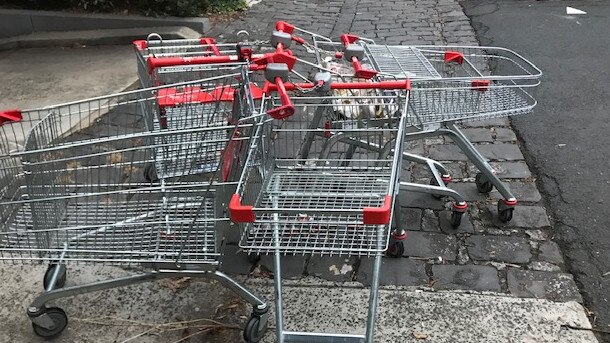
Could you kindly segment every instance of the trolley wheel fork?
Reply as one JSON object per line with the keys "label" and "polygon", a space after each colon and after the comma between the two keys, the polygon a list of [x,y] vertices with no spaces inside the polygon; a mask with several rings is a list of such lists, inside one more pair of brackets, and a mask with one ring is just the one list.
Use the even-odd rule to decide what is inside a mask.
{"label": "trolley wheel fork", "polygon": [[517,200],[513,198],[513,199],[506,200],[504,199],[500,199],[497,204],[498,217],[500,221],[504,223],[508,222],[512,220],[514,209],[517,203]]}
{"label": "trolley wheel fork", "polygon": [[475,180],[475,184],[479,193],[488,193],[492,191],[493,189],[493,184],[483,173],[479,172],[476,175]]}
{"label": "trolley wheel fork", "polygon": [[406,231],[402,229],[394,229],[390,236],[389,245],[386,254],[390,257],[402,257],[405,250],[404,245],[404,241],[407,237]]}

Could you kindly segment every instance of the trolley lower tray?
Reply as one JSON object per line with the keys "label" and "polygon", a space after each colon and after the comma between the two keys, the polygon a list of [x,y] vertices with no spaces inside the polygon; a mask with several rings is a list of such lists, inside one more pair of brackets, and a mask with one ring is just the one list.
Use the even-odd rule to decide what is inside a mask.
{"label": "trolley lower tray", "polygon": [[[170,262],[201,264],[216,264],[219,254],[215,228],[218,222],[207,218],[214,218],[213,200],[209,199],[201,206],[201,199],[183,199],[182,204],[171,209],[163,209],[162,202],[155,200],[105,204],[97,202],[72,204],[66,204],[63,220],[52,229],[35,229],[32,210],[30,204],[25,204],[15,211],[11,222],[4,224],[0,233],[0,259],[21,260],[44,260],[55,259],[65,251],[64,261],[86,261],[105,262],[113,264],[154,262],[159,263]],[[199,219],[193,221],[193,213],[199,209]],[[172,203],[178,203],[177,199],[173,199]]]}
{"label": "trolley lower tray", "polygon": [[[307,171],[274,171],[260,196],[255,208],[277,209],[277,212],[267,212],[257,215],[256,222],[246,224],[239,244],[246,252],[257,254],[273,253],[277,249],[284,254],[355,255],[370,255],[386,249],[389,225],[365,225],[361,214],[334,214],[331,210],[360,210],[366,207],[381,207],[389,188],[389,176],[387,170],[373,171],[350,171],[346,169],[333,172]],[[282,211],[282,208],[303,209],[300,213]],[[279,240],[276,245],[276,236]]]}

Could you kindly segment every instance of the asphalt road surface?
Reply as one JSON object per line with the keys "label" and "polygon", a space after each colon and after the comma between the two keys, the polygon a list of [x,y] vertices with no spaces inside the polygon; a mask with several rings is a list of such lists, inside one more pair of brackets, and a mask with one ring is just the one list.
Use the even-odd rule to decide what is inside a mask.
{"label": "asphalt road surface", "polygon": [[[561,244],[570,270],[574,275],[585,300],[585,306],[592,312],[591,319],[598,330],[610,331],[610,189],[610,56],[610,1],[559,1],[467,0],[462,2],[482,45],[502,46],[516,50],[533,61],[544,72],[543,81],[536,94],[539,102],[534,114],[513,118],[512,122],[524,144],[529,164],[536,172],[555,221],[555,233]],[[566,15],[566,5],[588,12],[582,15]],[[601,335],[602,340],[610,341],[610,335]]]}

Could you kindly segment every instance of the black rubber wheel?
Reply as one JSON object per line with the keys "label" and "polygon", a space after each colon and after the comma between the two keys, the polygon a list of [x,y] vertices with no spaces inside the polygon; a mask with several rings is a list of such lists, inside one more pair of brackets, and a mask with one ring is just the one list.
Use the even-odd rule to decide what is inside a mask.
{"label": "black rubber wheel", "polygon": [[489,179],[483,174],[479,172],[480,173],[477,173],[475,178],[475,182],[478,192],[483,193],[488,193],[492,191],[493,189],[493,185]]}
{"label": "black rubber wheel", "polygon": [[253,343],[259,342],[262,339],[267,328],[267,321],[262,321],[260,316],[252,314],[244,329],[243,334],[244,342]]}
{"label": "black rubber wheel", "polygon": [[156,182],[159,180],[157,175],[155,166],[152,164],[147,164],[143,171],[143,177],[149,182]]}
{"label": "black rubber wheel", "polygon": [[248,261],[252,264],[256,264],[260,259],[261,258],[259,254],[250,253],[247,255]]}
{"label": "black rubber wheel", "polygon": [[405,250],[403,241],[396,241],[388,247],[387,252],[386,252],[389,257],[402,257],[404,253]]}
{"label": "black rubber wheel", "polygon": [[513,207],[507,208],[501,208],[501,206],[499,202],[498,205],[498,217],[501,222],[506,223],[512,220],[514,209]]}
{"label": "black rubber wheel", "polygon": [[460,226],[463,214],[465,213],[463,212],[453,211],[451,215],[450,222],[452,226],[452,227],[456,228]]}
{"label": "black rubber wheel", "polygon": [[52,320],[54,324],[53,328],[49,329],[42,327],[34,323],[32,323],[34,333],[39,336],[45,338],[52,338],[57,336],[67,327],[68,323],[68,319],[66,313],[60,308],[56,307],[46,308],[45,312]]}
{"label": "black rubber wheel", "polygon": [[44,289],[46,290],[51,281],[53,275],[56,269],[59,268],[59,274],[58,274],[54,289],[62,288],[65,284],[67,277],[67,272],[65,264],[58,264],[54,263],[49,265],[44,275],[43,284]]}
{"label": "black rubber wheel", "polygon": [[[431,179],[429,184],[433,186],[440,186],[437,183],[435,178],[431,178]],[[443,195],[435,194],[430,194],[436,199],[440,199],[444,197]]]}

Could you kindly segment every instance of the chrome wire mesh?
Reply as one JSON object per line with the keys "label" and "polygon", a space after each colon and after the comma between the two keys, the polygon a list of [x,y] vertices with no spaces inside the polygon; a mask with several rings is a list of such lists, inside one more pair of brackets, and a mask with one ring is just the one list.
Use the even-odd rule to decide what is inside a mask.
{"label": "chrome wire mesh", "polygon": [[[158,263],[216,264],[221,251],[223,231],[228,224],[226,213],[227,196],[236,186],[235,177],[240,175],[250,131],[253,127],[252,100],[245,89],[238,84],[222,92],[213,92],[221,85],[233,85],[234,76],[226,76],[231,82],[218,78],[183,85],[139,90],[31,111],[23,112],[24,121],[1,126],[0,177],[0,260],[57,260],[61,254],[66,261],[102,262],[116,264],[149,262]],[[188,173],[169,174],[160,170],[158,180],[147,179],[145,171],[162,163],[169,164],[195,160],[201,164],[200,152],[210,152],[215,164],[204,169],[190,169]],[[169,120],[171,128],[158,126],[152,129],[145,123],[147,118],[160,116],[170,94],[177,95],[176,91],[182,91],[180,99],[170,111],[186,106],[188,110],[182,120],[188,119],[191,126]],[[197,96],[183,91],[197,89]],[[204,103],[199,102],[203,93],[206,99]],[[164,153],[172,156],[163,160]],[[228,159],[218,159],[219,155]]]}
{"label": "chrome wire mesh", "polygon": [[432,64],[419,49],[408,46],[399,46],[377,45],[365,44],[365,49],[368,59],[377,71],[399,79],[410,78],[440,78],[441,76]]}
{"label": "chrome wire mesh", "polygon": [[431,82],[415,83],[411,93],[408,115],[408,124],[415,125],[439,123],[447,121],[463,121],[481,120],[530,113],[536,105],[536,100],[522,87],[511,87],[494,84],[483,90],[473,89],[470,85],[459,82],[441,82]]}
{"label": "chrome wire mesh", "polygon": [[[256,214],[256,222],[240,224],[242,228],[241,248],[252,253],[270,253],[277,249],[284,254],[357,255],[368,255],[387,249],[389,226],[364,224],[363,209],[370,207],[379,208],[387,204],[387,198],[393,199],[395,182],[398,178],[400,156],[394,154],[402,145],[405,99],[394,96],[391,103],[382,97],[350,95],[340,92],[324,97],[293,97],[297,113],[284,121],[271,121],[260,127],[253,141],[246,166],[238,187],[238,193],[244,205],[252,205]],[[270,107],[276,106],[278,99],[272,98],[267,100]]]}

